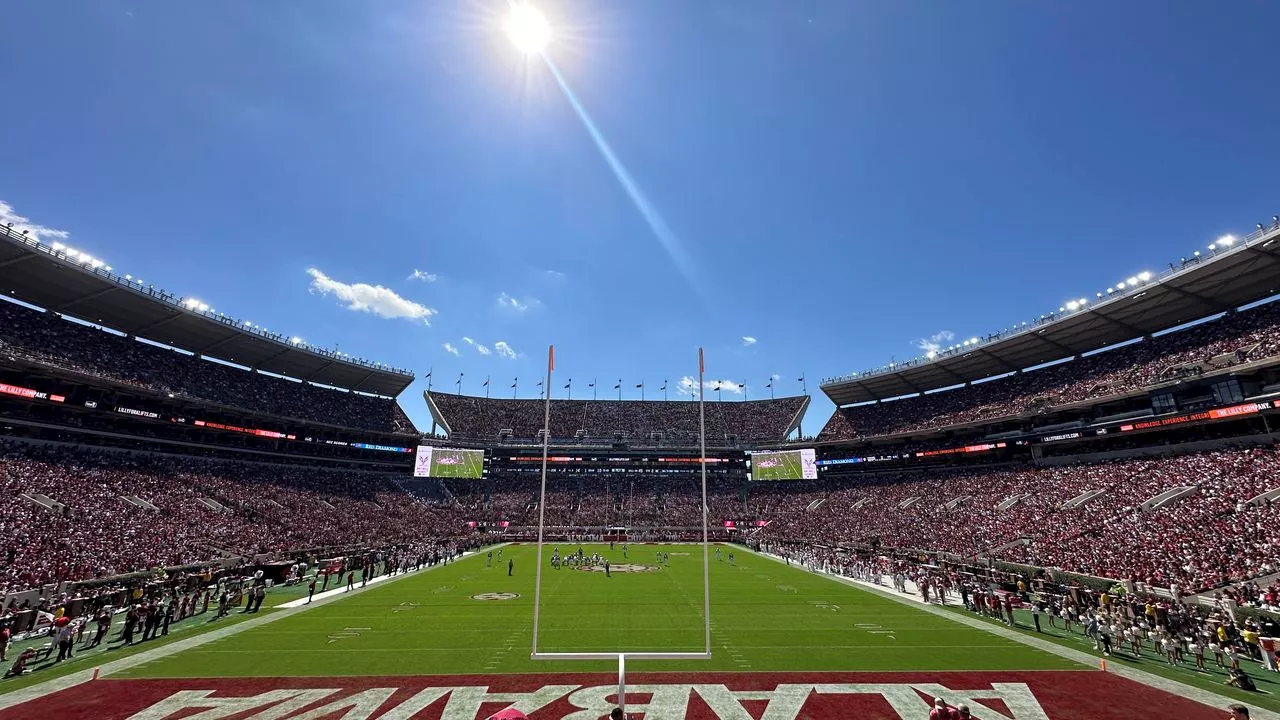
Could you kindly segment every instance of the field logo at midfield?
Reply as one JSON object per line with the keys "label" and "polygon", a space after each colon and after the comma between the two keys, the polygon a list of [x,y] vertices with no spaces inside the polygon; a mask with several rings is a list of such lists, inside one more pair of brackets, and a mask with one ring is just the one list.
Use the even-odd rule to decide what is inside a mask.
{"label": "field logo at midfield", "polygon": [[[635,573],[652,572],[658,570],[657,566],[634,564],[614,564],[609,567],[611,573]],[[606,569],[604,565],[589,565],[576,568],[582,571],[604,573]]]}
{"label": "field logo at midfield", "polygon": [[489,592],[485,593],[481,593],[471,596],[471,599],[481,601],[498,601],[515,599],[520,597],[520,594],[512,592]]}

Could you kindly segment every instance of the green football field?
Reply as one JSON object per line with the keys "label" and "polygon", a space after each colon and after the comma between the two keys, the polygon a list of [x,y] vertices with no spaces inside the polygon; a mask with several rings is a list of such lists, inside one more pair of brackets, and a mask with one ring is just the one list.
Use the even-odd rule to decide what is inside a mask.
{"label": "green football field", "polygon": [[479,479],[483,474],[483,451],[454,449],[437,449],[433,453],[429,472],[431,477]]}
{"label": "green football field", "polygon": [[[754,455],[752,462],[752,479],[758,481],[787,480],[797,480],[802,478],[803,465],[800,451],[785,451],[783,452],[771,453],[766,456]],[[760,461],[777,462],[777,465],[767,466],[759,465]]]}
{"label": "green football field", "polygon": [[[483,554],[377,586],[331,603],[133,669],[125,677],[160,677],[482,674],[617,670],[614,662],[531,661],[535,547],[508,546],[490,568]],[[628,662],[636,670],[816,671],[999,670],[1076,669],[1083,667],[1059,657],[736,548],[737,564],[711,559],[713,659],[709,660]],[[610,559],[617,571],[625,564],[643,566],[607,577],[601,572],[544,567],[539,649],[545,651],[700,651],[704,641],[701,547],[692,545],[664,546],[670,563],[658,566],[653,545],[632,545],[625,561],[620,547],[585,545],[587,555],[596,550]],[[508,577],[507,560],[514,561],[514,573]]]}

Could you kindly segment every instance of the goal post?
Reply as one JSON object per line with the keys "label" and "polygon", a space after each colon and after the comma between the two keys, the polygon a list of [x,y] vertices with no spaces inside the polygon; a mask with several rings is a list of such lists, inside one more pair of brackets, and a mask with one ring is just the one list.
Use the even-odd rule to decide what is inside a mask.
{"label": "goal post", "polygon": [[712,656],[712,638],[710,618],[709,549],[709,515],[707,487],[705,417],[705,364],[703,348],[698,349],[698,380],[700,471],[702,522],[704,649],[700,652],[664,651],[660,650],[601,652],[547,652],[538,650],[543,565],[547,472],[549,449],[552,376],[555,363],[554,345],[549,346],[546,378],[544,384],[544,420],[540,486],[538,506],[538,523],[531,659],[545,661],[616,661],[618,668],[618,705],[625,714],[625,669],[627,660],[709,660]]}

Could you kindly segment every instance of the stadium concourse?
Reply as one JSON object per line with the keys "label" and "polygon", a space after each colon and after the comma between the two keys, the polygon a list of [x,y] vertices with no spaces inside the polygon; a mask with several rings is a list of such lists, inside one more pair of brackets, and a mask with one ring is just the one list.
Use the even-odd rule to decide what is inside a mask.
{"label": "stadium concourse", "polygon": [[[750,716],[737,702],[767,700],[833,718],[825,693],[873,692],[887,698],[876,711],[959,689],[990,718],[1124,717],[1071,699],[1091,686],[1162,702],[1185,702],[1174,715],[1205,718],[1228,697],[1277,711],[1273,636],[1280,603],[1279,454],[1274,429],[1280,392],[1280,305],[1268,301],[1277,263],[1258,263],[1196,293],[1204,307],[1099,347],[1015,367],[1015,336],[991,339],[975,357],[952,355],[822,386],[838,407],[816,439],[799,435],[809,397],[731,402],[552,400],[544,497],[542,492],[544,402],[427,392],[423,399],[441,435],[420,433],[396,400],[413,376],[280,339],[131,288],[128,303],[97,307],[90,291],[77,302],[83,317],[53,311],[56,287],[0,302],[0,628],[6,677],[0,695],[72,689],[46,700],[65,717],[129,716],[145,709],[119,700],[132,693],[157,708],[197,688],[236,696],[331,687],[253,674],[249,683],[199,645],[230,639],[269,654],[273,635],[259,626],[313,616],[344,624],[287,637],[326,637],[297,675],[327,675],[331,644],[362,636],[379,622],[360,612],[394,597],[394,614],[432,603],[441,633],[485,616],[449,605],[457,587],[472,600],[510,608],[500,638],[476,633],[487,661],[475,667],[429,637],[421,658],[398,658],[395,647],[365,647],[383,673],[474,673],[448,691],[499,699],[388,717],[478,717],[495,702],[559,708],[534,718],[567,715],[587,697],[558,685],[542,705],[520,700],[553,681],[511,654],[524,641],[531,547],[541,528],[550,543],[584,543],[636,577],[627,597],[596,598],[600,607],[644,597],[650,606],[696,607],[682,579],[689,547],[661,546],[657,565],[635,562],[616,544],[699,541],[704,528],[703,475],[711,538],[740,560],[714,566],[716,586],[767,609],[738,627],[717,610],[715,671],[775,670],[750,682],[730,674],[698,676],[678,714],[701,718]],[[878,608],[853,624],[773,627],[776,602],[842,619],[859,607]],[[1125,673],[1081,677],[1081,661],[1104,660],[1101,637],[1122,645]],[[171,679],[88,682],[86,658],[113,673],[158,673]],[[318,695],[279,696],[274,718],[302,717]],[[914,593],[959,596],[969,611],[905,601]],[[213,667],[221,679],[190,686],[172,679]],[[588,599],[598,590],[579,574],[559,583]],[[1007,372],[970,379],[982,358],[1001,360]],[[870,396],[902,382],[919,389],[903,399]],[[1101,309],[1091,308],[1041,326],[1046,334]],[[428,677],[395,688],[439,689],[443,680]],[[899,624],[891,646],[878,636],[889,617]],[[1212,273],[1226,254],[1181,272]],[[1072,623],[1039,633],[1041,615]],[[0,717],[42,716],[18,703]],[[595,689],[609,683],[590,673],[574,681]],[[497,667],[518,675],[491,681],[480,677]],[[776,633],[771,645],[752,644],[755,631]],[[363,680],[346,685],[357,696],[376,687]],[[930,638],[974,632],[934,648]],[[908,653],[904,641],[914,630],[922,643]],[[1204,653],[1224,666],[1195,668]],[[811,687],[794,699],[782,687]],[[400,578],[359,587],[380,574]],[[147,335],[161,321],[165,337]]]}

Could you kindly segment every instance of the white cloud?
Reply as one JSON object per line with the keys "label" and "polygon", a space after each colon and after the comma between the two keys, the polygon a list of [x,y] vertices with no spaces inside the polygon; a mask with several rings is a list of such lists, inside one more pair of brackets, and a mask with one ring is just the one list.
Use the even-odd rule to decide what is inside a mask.
{"label": "white cloud", "polygon": [[316,268],[310,268],[306,271],[312,278],[311,291],[326,295],[333,293],[349,309],[355,311],[370,312],[382,318],[399,318],[419,320],[430,325],[430,318],[438,313],[438,311],[402,297],[392,290],[383,286],[360,283],[348,284],[331,278]]}
{"label": "white cloud", "polygon": [[757,338],[753,336],[742,336],[742,344],[745,346],[749,346],[753,345],[757,343]]}
{"label": "white cloud", "polygon": [[[704,380],[703,385],[707,395],[713,394],[718,386],[722,393],[742,394],[742,390],[736,381],[726,380]],[[697,379],[691,376],[684,376],[679,381],[676,389],[679,394],[696,396],[698,386]]]}
{"label": "white cloud", "polygon": [[438,278],[437,273],[431,273],[417,269],[414,269],[411,275],[406,279],[411,280],[418,280],[429,283],[435,282]]}
{"label": "white cloud", "polygon": [[568,276],[563,272],[549,269],[544,271],[547,276],[555,280],[560,281],[564,280]]}
{"label": "white cloud", "polygon": [[497,303],[500,307],[522,313],[531,307],[536,306],[541,302],[536,299],[527,297],[523,299],[516,298],[505,292],[502,292],[497,299]]}
{"label": "white cloud", "polygon": [[472,347],[482,355],[490,355],[491,351],[487,346],[477,343],[473,338],[464,336],[462,339],[465,343]]}
{"label": "white cloud", "polygon": [[500,357],[507,359],[515,359],[519,357],[519,353],[514,350],[507,342],[500,340],[494,343],[494,349]]}
{"label": "white cloud", "polygon": [[446,352],[450,353],[458,357],[459,353],[458,348],[449,342],[444,342],[442,346]]}
{"label": "white cloud", "polygon": [[945,343],[952,341],[955,337],[955,333],[948,330],[940,330],[940,331],[926,338],[922,338],[916,341],[916,347],[927,354],[932,353],[936,353],[943,348]]}
{"label": "white cloud", "polygon": [[29,219],[16,213],[8,203],[0,200],[0,225],[13,225],[11,230],[21,234],[25,229],[28,237],[48,244],[54,240],[66,240],[70,234],[66,231],[51,228],[31,222]]}

